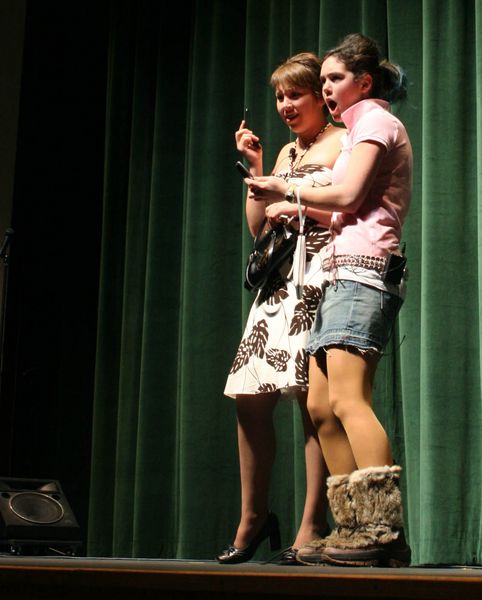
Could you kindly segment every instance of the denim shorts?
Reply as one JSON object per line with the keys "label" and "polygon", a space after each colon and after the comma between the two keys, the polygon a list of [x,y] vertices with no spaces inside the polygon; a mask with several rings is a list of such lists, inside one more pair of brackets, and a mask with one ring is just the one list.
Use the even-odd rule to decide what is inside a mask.
{"label": "denim shorts", "polygon": [[394,326],[395,320],[403,301],[400,297],[355,281],[340,280],[325,289],[323,297],[319,305],[307,349],[310,354],[315,354],[319,349],[338,345],[354,347],[361,351],[372,351],[381,353],[388,342]]}

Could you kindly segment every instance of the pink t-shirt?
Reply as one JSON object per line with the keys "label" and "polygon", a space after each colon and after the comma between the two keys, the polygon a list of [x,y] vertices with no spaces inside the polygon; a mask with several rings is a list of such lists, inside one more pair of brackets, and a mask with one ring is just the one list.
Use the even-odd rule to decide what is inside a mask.
{"label": "pink t-shirt", "polygon": [[389,112],[389,102],[377,99],[365,99],[353,105],[342,114],[343,121],[347,128],[347,132],[342,139],[342,149],[333,169],[333,184],[341,183],[344,178],[353,147],[360,142],[373,141],[385,147],[386,152],[381,162],[378,172],[365,200],[356,213],[346,213],[334,212],[332,218],[332,239],[327,250],[328,255],[354,254],[359,255],[384,256],[389,252],[396,252],[399,247],[402,224],[407,213],[409,205],[412,185],[412,148],[406,131],[401,121]]}

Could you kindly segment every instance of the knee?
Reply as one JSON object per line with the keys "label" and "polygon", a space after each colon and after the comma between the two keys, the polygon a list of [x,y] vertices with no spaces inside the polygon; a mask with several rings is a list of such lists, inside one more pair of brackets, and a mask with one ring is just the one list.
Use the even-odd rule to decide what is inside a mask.
{"label": "knee", "polygon": [[353,415],[356,411],[356,403],[345,397],[342,397],[335,394],[330,394],[329,401],[329,405],[332,412],[336,417],[338,419],[343,423],[348,415]]}
{"label": "knee", "polygon": [[319,428],[325,423],[330,420],[333,416],[331,409],[327,402],[313,396],[309,394],[307,401],[307,409],[311,419],[315,427]]}

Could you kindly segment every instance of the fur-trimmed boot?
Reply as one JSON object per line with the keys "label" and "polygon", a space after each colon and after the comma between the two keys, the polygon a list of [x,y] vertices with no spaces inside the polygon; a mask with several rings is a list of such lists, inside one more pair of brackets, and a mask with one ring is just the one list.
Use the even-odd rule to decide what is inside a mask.
{"label": "fur-trimmed boot", "polygon": [[356,524],[350,535],[340,535],[330,541],[326,540],[321,553],[321,562],[337,565],[406,567],[410,564],[411,552],[404,535],[401,496],[399,481],[401,469],[399,466],[372,467],[355,471],[350,475],[347,487],[351,506],[354,512]]}
{"label": "fur-trimmed boot", "polygon": [[351,533],[356,526],[355,514],[348,491],[349,475],[338,475],[327,478],[327,495],[330,507],[337,528],[325,538],[315,540],[305,545],[299,549],[296,557],[299,562],[311,565],[321,564],[323,562],[322,555],[326,545],[330,546],[338,543],[338,539],[344,539],[350,537]]}

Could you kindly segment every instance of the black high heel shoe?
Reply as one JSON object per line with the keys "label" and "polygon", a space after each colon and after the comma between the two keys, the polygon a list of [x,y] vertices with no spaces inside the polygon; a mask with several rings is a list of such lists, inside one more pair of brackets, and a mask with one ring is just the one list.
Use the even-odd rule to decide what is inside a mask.
{"label": "black high heel shoe", "polygon": [[230,545],[219,555],[216,558],[220,564],[236,564],[245,562],[250,560],[254,555],[259,546],[265,539],[269,537],[271,551],[279,550],[281,546],[280,532],[278,518],[274,513],[269,513],[263,525],[258,533],[245,549],[239,549]]}
{"label": "black high heel shoe", "polygon": [[[282,566],[299,566],[304,564],[297,559],[298,549],[291,546],[282,551],[281,553],[268,562],[275,562],[273,559],[278,559],[276,563]],[[320,537],[323,538],[330,534],[330,528],[327,524],[325,531]]]}
{"label": "black high heel shoe", "polygon": [[296,557],[298,549],[291,547],[289,547],[283,551],[279,557],[278,564],[282,566],[287,566],[300,565]]}

